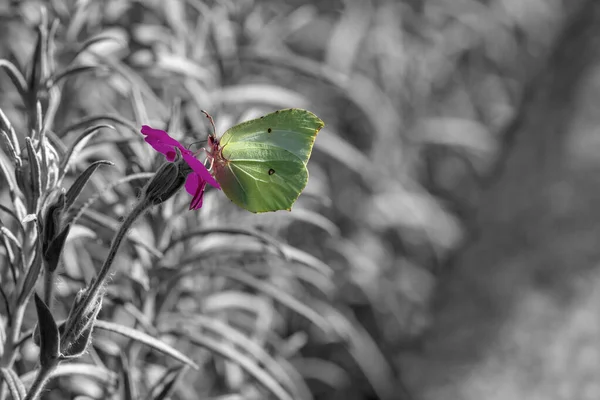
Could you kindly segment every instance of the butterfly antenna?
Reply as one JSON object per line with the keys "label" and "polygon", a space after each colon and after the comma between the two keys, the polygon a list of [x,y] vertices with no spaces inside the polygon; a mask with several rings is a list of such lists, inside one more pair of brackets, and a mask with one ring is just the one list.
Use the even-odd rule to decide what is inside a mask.
{"label": "butterfly antenna", "polygon": [[188,150],[193,146],[199,144],[201,144],[207,142],[206,138],[205,140],[203,140],[195,141],[191,143],[186,147]]}
{"label": "butterfly antenna", "polygon": [[199,110],[203,113],[204,113],[209,120],[211,124],[213,132],[212,133],[212,137],[215,137],[216,139],[216,130],[213,118],[212,117],[209,113],[204,110]]}

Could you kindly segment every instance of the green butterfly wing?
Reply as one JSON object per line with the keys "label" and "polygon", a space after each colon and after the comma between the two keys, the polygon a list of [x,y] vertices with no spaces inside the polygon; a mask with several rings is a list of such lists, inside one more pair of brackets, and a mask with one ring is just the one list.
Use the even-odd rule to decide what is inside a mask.
{"label": "green butterfly wing", "polygon": [[236,125],[225,132],[220,141],[222,160],[215,163],[215,176],[227,196],[237,205],[255,213],[280,210],[289,210],[307,184],[308,174],[306,167],[317,134],[324,125],[322,121],[311,112],[299,109],[288,109],[274,112],[263,117]]}

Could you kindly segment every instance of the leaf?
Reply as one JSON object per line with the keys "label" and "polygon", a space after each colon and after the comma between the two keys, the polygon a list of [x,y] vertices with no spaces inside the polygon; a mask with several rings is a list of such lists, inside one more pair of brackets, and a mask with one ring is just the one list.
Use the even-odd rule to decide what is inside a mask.
{"label": "leaf", "polygon": [[24,218],[27,213],[26,208],[21,199],[20,193],[17,189],[17,183],[15,182],[15,178],[11,170],[9,169],[5,160],[6,160],[4,153],[0,152],[0,176],[4,176],[4,180],[8,186],[9,194],[15,210],[20,219]]}
{"label": "leaf", "polygon": [[79,66],[74,66],[57,73],[49,78],[47,86],[51,87],[57,85],[61,80],[83,73],[93,71],[97,69],[103,69],[101,65],[77,65]]}
{"label": "leaf", "polygon": [[44,253],[44,258],[46,262],[46,267],[49,272],[54,272],[57,268],[64,245],[69,234],[71,228],[71,224],[69,224],[52,240],[51,240],[48,247]]}
{"label": "leaf", "polygon": [[4,129],[0,129],[0,143],[4,143],[4,148],[8,149],[8,155],[15,165],[21,164],[21,160],[17,153],[17,151],[10,139],[7,133]]}
{"label": "leaf", "polygon": [[[117,381],[115,373],[104,367],[90,364],[71,362],[73,363],[67,363],[59,364],[51,375],[52,378],[77,375],[80,376],[84,376],[95,380],[102,384],[108,388],[114,387]],[[26,386],[31,384],[37,374],[38,370],[32,370],[21,376],[21,380]]]}
{"label": "leaf", "polygon": [[299,93],[280,86],[265,84],[238,84],[238,85],[222,87],[210,93],[209,96],[215,103],[215,107],[218,103],[229,105],[242,104],[265,104],[277,108],[306,108],[310,105],[310,101]]}
{"label": "leaf", "polygon": [[34,297],[38,319],[38,323],[40,338],[40,353],[39,358],[42,369],[56,364],[60,354],[60,339],[58,327],[51,312],[41,298],[35,292]]}
{"label": "leaf", "polygon": [[[280,361],[275,360],[261,345],[230,325],[219,320],[202,315],[193,315],[174,317],[180,320],[185,327],[185,332],[203,332],[205,330],[217,335],[237,348],[243,349],[259,363],[293,395],[294,399],[301,399],[305,400],[309,398],[306,394],[307,390],[302,390],[299,383],[281,366]],[[167,317],[167,321],[171,322],[172,319]]]}
{"label": "leaf", "polygon": [[323,302],[319,302],[318,307],[320,314],[329,321],[339,335],[347,340],[348,350],[351,355],[368,380],[379,399],[386,400],[395,400],[399,398],[398,393],[398,382],[394,377],[394,372],[374,340],[360,323],[354,318],[349,316],[351,311],[344,313]]}
{"label": "leaf", "polygon": [[163,249],[163,253],[165,254],[177,244],[199,236],[203,236],[213,234],[220,233],[236,235],[243,235],[255,238],[262,242],[271,246],[284,258],[288,258],[283,250],[283,244],[273,237],[269,235],[254,229],[231,226],[232,227],[222,226],[221,227],[205,228],[194,230],[185,233],[185,234],[175,238]]}
{"label": "leaf", "polygon": [[373,163],[366,155],[353,145],[334,132],[330,127],[324,127],[318,141],[315,142],[315,150],[320,152],[335,160],[360,176],[364,184],[368,185],[372,191],[377,190],[377,183],[381,178],[382,168],[377,168],[377,164]]}
{"label": "leaf", "polygon": [[9,76],[16,88],[24,99],[28,89],[27,81],[23,75],[14,64],[9,61],[5,59],[0,59],[0,68],[3,68]]}
{"label": "leaf", "polygon": [[30,183],[32,191],[32,198],[27,199],[30,205],[30,210],[36,210],[38,201],[39,201],[42,189],[41,170],[40,162],[33,146],[31,138],[27,137],[25,138],[28,156],[28,160],[30,175]]}
{"label": "leaf", "polygon": [[216,272],[221,276],[225,276],[250,287],[272,298],[276,301],[305,318],[327,334],[333,333],[329,321],[316,311],[304,302],[296,298],[288,292],[278,287],[271,283],[258,279],[247,273],[241,270],[225,266],[220,266]]}
{"label": "leaf", "polygon": [[356,0],[354,1],[345,1],[341,16],[333,28],[328,41],[325,58],[325,62],[335,70],[349,75],[355,69],[354,65],[358,56],[363,48],[362,46],[365,36],[370,32],[373,9],[371,2],[367,1]]}
{"label": "leaf", "polygon": [[178,367],[173,367],[167,370],[152,389],[150,392],[153,400],[166,400],[170,398],[175,389],[176,384],[178,383],[184,374],[187,370],[187,366],[176,366]]}
{"label": "leaf", "polygon": [[[76,215],[70,220],[67,222],[75,222],[79,220],[81,216],[85,213],[89,216],[88,210],[96,201],[102,197],[102,195],[113,189],[117,186],[134,180],[140,179],[148,179],[152,178],[156,174],[153,172],[151,173],[142,173],[134,174],[126,176],[108,184],[107,186],[97,193],[89,198],[79,209]],[[154,254],[162,254],[157,252],[156,248]]]}
{"label": "leaf", "polygon": [[124,392],[125,400],[135,400],[139,397],[134,378],[133,379],[132,373],[129,362],[125,354],[121,352],[119,357],[121,374],[123,382],[123,388]]}
{"label": "leaf", "polygon": [[232,346],[206,336],[193,332],[188,332],[188,336],[192,343],[198,346],[204,347],[212,352],[224,357],[238,365],[276,397],[278,400],[293,400],[293,398],[278,382],[257,363],[239,350]]}
{"label": "leaf", "polygon": [[117,114],[107,114],[103,115],[99,115],[91,116],[84,118],[73,124],[65,128],[57,134],[57,137],[62,138],[66,136],[70,132],[86,127],[95,122],[103,120],[113,121],[111,122],[117,123],[126,127],[137,136],[138,128],[135,124]]}
{"label": "leaf", "polygon": [[352,385],[352,379],[349,375],[348,372],[338,365],[330,361],[319,358],[299,357],[298,359],[292,360],[292,363],[302,376],[306,379],[317,380],[324,383],[336,391],[340,391]]}
{"label": "leaf", "polygon": [[115,130],[115,129],[112,125],[104,124],[99,124],[85,129],[83,133],[81,133],[69,148],[60,165],[59,170],[59,181],[61,181],[66,173],[72,161],[76,159],[76,158],[79,153],[98,130],[102,128],[109,128]]}
{"label": "leaf", "polygon": [[48,68],[47,35],[48,34],[47,25],[46,14],[42,12],[42,22],[36,27],[38,32],[35,50],[29,77],[29,93],[37,93],[40,88],[40,84],[46,81],[49,73]]}
{"label": "leaf", "polygon": [[26,395],[26,390],[23,384],[14,370],[7,368],[0,368],[0,373],[2,377],[6,383],[13,400],[20,400],[25,399]]}
{"label": "leaf", "polygon": [[[29,266],[24,280],[22,289],[17,300],[17,304],[24,304],[27,300],[31,294],[39,277],[43,264],[41,255],[42,251],[40,240],[36,240],[36,247],[35,255]],[[36,224],[37,234],[41,238],[42,232],[39,221],[37,219]]]}
{"label": "leaf", "polygon": [[482,173],[495,162],[494,156],[498,153],[499,144],[486,126],[474,120],[465,119],[459,118],[441,117],[439,118],[428,118],[422,121],[415,127],[412,135],[414,140],[421,143],[438,145],[450,147],[457,149],[467,154],[471,160],[476,162],[478,172]]}
{"label": "leaf", "polygon": [[64,208],[67,212],[74,203],[89,180],[94,172],[102,165],[114,166],[114,163],[106,160],[100,160],[93,163],[83,172],[79,175],[75,181],[68,190],[66,194],[65,204]]}
{"label": "leaf", "polygon": [[[124,48],[128,46],[126,38],[114,35],[110,35],[105,33],[102,33],[94,37],[87,39],[80,47],[74,55],[73,60],[79,56],[82,53],[88,50],[92,46],[103,41],[115,41]],[[118,33],[116,32],[109,32],[112,33]]]}
{"label": "leaf", "polygon": [[191,367],[198,370],[199,366],[186,356],[177,350],[165,343],[143,332],[118,324],[106,321],[97,320],[94,328],[101,329],[119,334],[146,345]]}

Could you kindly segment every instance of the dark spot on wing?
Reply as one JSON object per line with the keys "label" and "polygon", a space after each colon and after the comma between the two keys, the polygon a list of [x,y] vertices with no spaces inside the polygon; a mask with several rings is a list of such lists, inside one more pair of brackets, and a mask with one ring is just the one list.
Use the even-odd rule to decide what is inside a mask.
{"label": "dark spot on wing", "polygon": [[272,129],[270,128],[268,128],[268,133],[271,133],[272,131]]}
{"label": "dark spot on wing", "polygon": [[268,173],[269,175],[273,175],[275,172],[275,170],[273,169],[269,169]]}

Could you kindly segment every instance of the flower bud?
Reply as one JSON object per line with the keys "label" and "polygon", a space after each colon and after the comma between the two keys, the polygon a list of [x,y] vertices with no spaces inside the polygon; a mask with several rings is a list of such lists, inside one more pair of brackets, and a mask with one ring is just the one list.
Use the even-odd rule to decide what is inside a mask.
{"label": "flower bud", "polygon": [[142,200],[151,204],[156,205],[160,204],[168,199],[178,192],[185,182],[185,176],[182,170],[183,166],[181,162],[165,162],[159,169],[143,190],[142,195]]}

